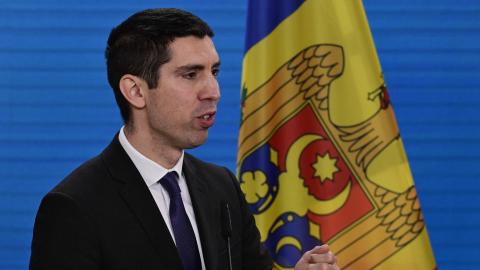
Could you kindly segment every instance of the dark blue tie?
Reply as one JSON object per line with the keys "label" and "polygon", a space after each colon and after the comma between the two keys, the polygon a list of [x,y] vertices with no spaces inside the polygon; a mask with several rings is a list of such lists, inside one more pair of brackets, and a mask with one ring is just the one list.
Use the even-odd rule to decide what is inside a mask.
{"label": "dark blue tie", "polygon": [[177,173],[172,171],[166,174],[160,181],[161,185],[166,189],[169,194],[170,198],[169,214],[177,248],[185,270],[201,270],[201,262],[195,236],[192,226],[187,216],[181,196],[181,191],[177,179]]}

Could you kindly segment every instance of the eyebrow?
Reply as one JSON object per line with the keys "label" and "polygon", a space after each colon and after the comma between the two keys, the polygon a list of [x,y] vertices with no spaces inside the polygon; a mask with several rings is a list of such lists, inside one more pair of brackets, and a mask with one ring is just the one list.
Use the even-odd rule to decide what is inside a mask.
{"label": "eyebrow", "polygon": [[[189,71],[198,71],[206,69],[204,65],[196,64],[190,64],[192,65],[187,65],[181,66],[176,69],[176,72],[181,73]],[[221,64],[219,61],[212,66],[212,68],[219,68]]]}

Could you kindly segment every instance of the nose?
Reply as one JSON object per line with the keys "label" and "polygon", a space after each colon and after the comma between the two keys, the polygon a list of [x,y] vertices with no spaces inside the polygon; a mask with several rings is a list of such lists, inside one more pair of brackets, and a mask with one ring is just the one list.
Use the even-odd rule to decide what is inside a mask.
{"label": "nose", "polygon": [[202,90],[200,93],[199,98],[201,100],[209,100],[218,101],[220,98],[220,89],[218,81],[216,77],[212,75],[210,77],[209,75]]}

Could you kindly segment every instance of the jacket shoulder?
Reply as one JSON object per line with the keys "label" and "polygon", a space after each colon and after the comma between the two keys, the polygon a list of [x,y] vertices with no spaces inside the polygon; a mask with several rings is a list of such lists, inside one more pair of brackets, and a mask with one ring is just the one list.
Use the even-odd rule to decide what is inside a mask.
{"label": "jacket shoulder", "polygon": [[64,193],[74,197],[77,197],[74,195],[84,194],[88,194],[89,190],[96,188],[104,182],[104,179],[109,178],[109,173],[102,160],[100,156],[97,156],[85,162],[81,165],[75,169],[53,188],[50,192],[60,193]]}
{"label": "jacket shoulder", "polygon": [[194,166],[195,166],[196,169],[201,169],[209,172],[218,173],[225,173],[225,171],[229,171],[227,168],[211,163],[202,160],[188,153],[185,153],[185,157],[184,158],[185,162],[189,163]]}

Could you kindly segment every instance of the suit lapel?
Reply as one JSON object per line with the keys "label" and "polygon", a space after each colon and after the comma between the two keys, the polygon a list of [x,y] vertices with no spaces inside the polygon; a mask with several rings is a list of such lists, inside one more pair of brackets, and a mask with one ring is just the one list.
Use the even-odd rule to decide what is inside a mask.
{"label": "suit lapel", "polygon": [[154,200],[149,190],[140,174],[120,144],[117,134],[110,145],[102,152],[102,157],[114,179],[121,183],[119,186],[119,192],[126,203],[138,219],[152,243],[159,256],[159,264],[163,265],[165,269],[181,269],[181,262],[175,245],[172,239],[168,229]]}
{"label": "suit lapel", "polygon": [[216,224],[215,219],[219,217],[219,203],[215,200],[215,196],[209,191],[208,184],[208,175],[202,172],[201,168],[196,167],[191,158],[188,154],[185,154],[184,159],[183,171],[185,175],[195,214],[195,218],[197,223],[202,245],[202,250],[205,263],[206,269],[217,269],[217,263],[218,243],[216,240],[217,236],[216,235],[217,230],[215,229],[213,224]]}

